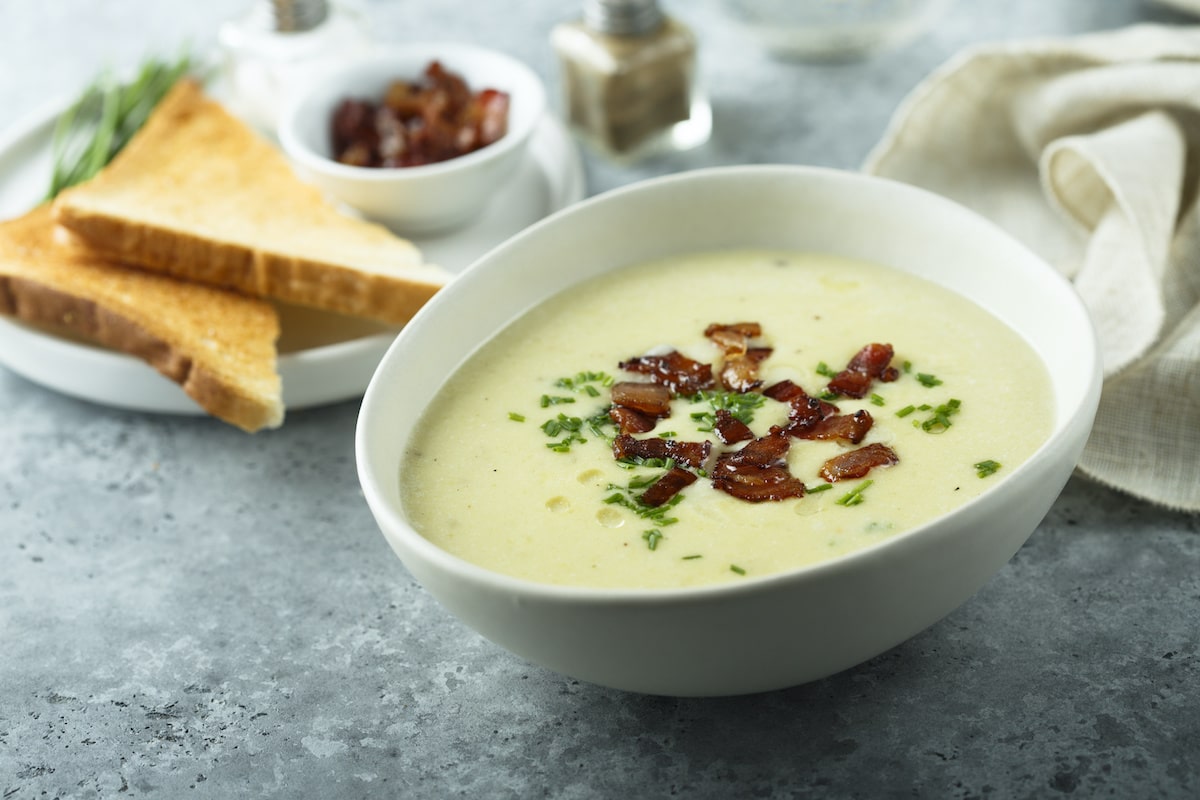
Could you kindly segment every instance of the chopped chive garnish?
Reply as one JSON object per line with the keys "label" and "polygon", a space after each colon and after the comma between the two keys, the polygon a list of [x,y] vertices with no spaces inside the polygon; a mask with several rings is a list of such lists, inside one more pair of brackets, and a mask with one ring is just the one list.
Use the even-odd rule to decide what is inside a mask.
{"label": "chopped chive garnish", "polygon": [[627,464],[633,466],[642,466],[652,468],[661,468],[669,470],[676,466],[674,459],[668,458],[644,458],[637,456],[631,456],[617,461],[618,464]]}
{"label": "chopped chive garnish", "polygon": [[929,418],[920,423],[919,427],[927,433],[942,433],[951,426],[950,417],[958,413],[962,402],[952,398],[945,403],[936,407]]}
{"label": "chopped chive garnish", "polygon": [[931,388],[942,384],[944,382],[932,374],[924,373],[917,373],[917,380],[924,386]]}
{"label": "chopped chive garnish", "polygon": [[730,570],[735,573],[739,575],[745,575],[746,571],[741,567],[735,564],[730,564]]}
{"label": "chopped chive garnish", "polygon": [[903,418],[913,413],[917,408],[911,404],[897,411],[895,415],[900,418]]}
{"label": "chopped chive garnish", "polygon": [[833,484],[829,483],[823,483],[813,487],[806,487],[806,491],[808,494],[812,494],[829,490],[833,488]]}
{"label": "chopped chive garnish", "polygon": [[656,550],[659,541],[664,538],[663,534],[657,529],[651,529],[643,532],[642,538],[646,540],[648,549],[652,551]]}
{"label": "chopped chive garnish", "polygon": [[886,403],[885,399],[880,395],[876,393],[872,393],[869,397],[871,403],[877,406],[884,406]]}
{"label": "chopped chive garnish", "polygon": [[611,427],[614,423],[609,415],[609,407],[605,406],[584,421],[587,427],[595,437],[610,438],[605,432],[603,428],[607,425]]}
{"label": "chopped chive garnish", "polygon": [[674,431],[664,431],[657,434],[658,438],[668,438],[677,437],[678,433]]}
{"label": "chopped chive garnish", "polygon": [[820,395],[819,399],[827,401],[832,401],[837,399],[841,396],[836,392],[827,390]]}
{"label": "chopped chive garnish", "polygon": [[815,369],[817,373],[823,376],[832,378],[837,376],[838,373],[829,367],[824,361],[820,361]]}
{"label": "chopped chive garnish", "polygon": [[513,421],[522,422],[526,421],[526,417],[519,413],[510,411],[508,414],[508,418]]}
{"label": "chopped chive garnish", "polygon": [[552,405],[565,404],[570,404],[576,402],[575,398],[559,396],[552,396],[543,394],[540,399],[540,405],[542,408],[546,408]]}
{"label": "chopped chive garnish", "polygon": [[702,555],[698,554],[683,556],[680,560],[693,560],[702,558]]}
{"label": "chopped chive garnish", "polygon": [[[641,500],[642,489],[657,481],[664,472],[644,475],[636,475],[631,478],[628,485],[608,484],[607,490],[611,492],[602,502],[612,505],[619,505],[632,511],[640,518],[648,520],[660,528],[679,522],[678,518],[668,516],[672,508],[680,503],[685,498],[682,493],[675,494],[669,501],[658,506],[645,505]],[[650,549],[655,549],[658,543],[656,539]],[[660,531],[657,538],[663,538]]]}
{"label": "chopped chive garnish", "polygon": [[755,411],[765,403],[765,396],[755,392],[742,393],[719,391],[702,391],[688,398],[692,404],[708,403],[712,411],[699,411],[690,413],[690,418],[698,423],[697,430],[705,432],[714,430],[716,411],[726,410],[736,419],[748,425],[753,421]]}
{"label": "chopped chive garnish", "polygon": [[974,464],[973,467],[976,469],[978,478],[985,478],[995,473],[1001,468],[1001,464],[993,460],[988,459]]}
{"label": "chopped chive garnish", "polygon": [[602,371],[585,371],[577,373],[574,377],[566,377],[558,379],[554,384],[557,388],[562,388],[577,392],[583,392],[593,397],[597,397],[601,394],[594,384],[598,384],[605,387],[611,386],[615,381],[613,377]]}
{"label": "chopped chive garnish", "polygon": [[860,504],[865,500],[863,493],[874,481],[869,479],[864,481],[836,501],[837,504],[848,507]]}
{"label": "chopped chive garnish", "polygon": [[912,368],[912,364],[910,360],[905,360],[902,364],[902,371],[906,374],[911,373]]}
{"label": "chopped chive garnish", "polygon": [[566,437],[559,441],[547,443],[546,447],[556,452],[569,452],[572,444],[577,443],[586,443],[586,439],[579,433],[583,425],[583,420],[578,417],[569,417],[559,412],[556,418],[548,420],[539,427],[548,437],[557,437],[566,432]]}

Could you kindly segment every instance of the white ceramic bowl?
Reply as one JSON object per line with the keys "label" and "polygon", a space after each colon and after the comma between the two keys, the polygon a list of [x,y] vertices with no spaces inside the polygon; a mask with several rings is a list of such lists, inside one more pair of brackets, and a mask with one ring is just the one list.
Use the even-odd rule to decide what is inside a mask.
{"label": "white ceramic bowl", "polygon": [[[402,233],[437,233],[465,225],[479,215],[491,200],[502,193],[507,179],[520,162],[533,131],[547,110],[543,83],[527,65],[503,53],[463,43],[417,43],[390,46],[353,61],[325,68],[302,90],[289,97],[280,118],[278,132],[281,145],[300,175],[332,196],[373,219],[388,224]],[[330,120],[340,100],[349,97],[379,101],[391,80],[419,78],[431,60],[438,60],[449,70],[462,76],[473,91],[491,88],[510,93],[508,129],[503,138],[479,150],[441,163],[406,168],[368,168],[343,165],[331,159]]]}
{"label": "white ceramic bowl", "polygon": [[[1038,525],[1070,475],[1091,427],[1099,397],[1100,367],[1090,318],[1070,285],[1041,260],[988,221],[943,198],[902,184],[856,174],[799,167],[754,166],[703,170],[641,183],[588,200],[539,223],[484,256],[429,303],[406,327],[385,355],[364,397],[357,432],[357,466],[367,501],[389,543],[415,577],[454,614],[492,641],[537,664],[580,679],[627,690],[673,695],[724,695],[775,689],[814,680],[862,662],[913,636],[960,605],[1012,556]],[[581,589],[536,584],[483,570],[437,548],[409,527],[400,498],[402,453],[420,414],[459,363],[515,316],[569,286],[626,265],[673,254],[728,248],[762,247],[825,252],[887,264],[948,286],[993,313],[1025,337],[1045,362],[1054,388],[1056,420],[1048,442],[984,494],[948,515],[868,549],[796,571],[713,587],[650,591]]]}

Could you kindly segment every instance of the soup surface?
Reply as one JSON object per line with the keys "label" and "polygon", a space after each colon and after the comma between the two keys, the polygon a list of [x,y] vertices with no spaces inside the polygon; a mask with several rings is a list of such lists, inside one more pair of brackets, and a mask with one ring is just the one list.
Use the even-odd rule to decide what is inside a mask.
{"label": "soup surface", "polygon": [[[1037,355],[1015,332],[971,302],[929,282],[883,266],[823,255],[779,252],[731,251],[681,256],[625,269],[573,288],[525,314],[478,350],[444,386],[417,427],[400,469],[402,498],[410,522],[419,533],[450,553],[494,571],[544,583],[597,587],[670,588],[744,580],[811,564],[864,548],[942,515],[986,491],[1037,449],[1053,427],[1051,384]],[[616,459],[613,443],[619,432],[609,413],[614,383],[651,381],[655,376],[620,368],[620,364],[673,351],[712,368],[716,383],[705,392],[671,391],[669,416],[653,420],[653,430],[628,435],[684,443],[711,442],[703,463],[695,467],[653,458]],[[725,408],[746,423],[756,438],[776,434],[788,440],[779,468],[803,485],[803,496],[750,502],[718,488],[719,456],[747,446],[746,442],[724,443],[713,427],[717,408]],[[796,438],[779,433],[797,416],[791,404],[762,394],[786,379],[836,407],[836,414],[871,420],[861,440]],[[729,351],[706,332],[710,325],[749,322],[759,323],[762,334],[747,340],[762,356],[752,377],[761,383],[747,392],[725,390],[719,377]],[[892,346],[891,379],[875,378],[862,398],[835,395],[826,388],[863,347],[872,343]],[[887,447],[896,463],[873,466],[865,475],[829,481],[821,476],[830,459],[871,445]],[[691,474],[691,482],[659,506],[646,506],[643,493],[674,466]]]}

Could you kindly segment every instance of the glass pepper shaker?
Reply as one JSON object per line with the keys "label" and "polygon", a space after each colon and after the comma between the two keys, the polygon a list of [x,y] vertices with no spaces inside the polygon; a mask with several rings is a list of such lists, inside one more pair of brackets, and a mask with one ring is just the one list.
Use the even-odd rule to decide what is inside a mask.
{"label": "glass pepper shaker", "polygon": [[662,12],[656,0],[584,0],[582,19],[557,25],[551,33],[551,43],[561,62],[566,117],[579,138],[605,154],[621,159],[632,159],[657,152],[689,149],[707,142],[711,131],[711,109],[696,85],[697,41],[689,27]]}
{"label": "glass pepper shaker", "polygon": [[218,34],[222,58],[222,77],[230,109],[265,134],[274,135],[279,112],[289,91],[312,74],[323,60],[361,52],[368,43],[368,38],[356,19],[341,7],[323,0],[254,0],[245,16],[223,25]]}

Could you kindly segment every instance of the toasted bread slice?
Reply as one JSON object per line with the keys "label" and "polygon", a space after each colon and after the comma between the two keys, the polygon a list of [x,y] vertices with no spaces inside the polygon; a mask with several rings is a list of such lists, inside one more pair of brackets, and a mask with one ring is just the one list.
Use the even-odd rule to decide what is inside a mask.
{"label": "toasted bread slice", "polygon": [[262,300],[127,267],[58,242],[49,206],[43,205],[19,218],[0,223],[0,312],[30,323],[64,331],[138,357],[175,382],[207,412],[247,431],[280,426],[284,414],[280,379],[275,368],[279,322],[274,306]]}
{"label": "toasted bread slice", "polygon": [[60,194],[54,205],[56,219],[97,250],[154,271],[298,304],[398,324],[406,322],[448,279],[447,271],[423,263],[417,247],[380,226],[342,214],[313,187],[299,180],[282,154],[207,96],[196,82],[185,78],[169,92],[125,149],[94,179]]}

